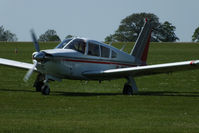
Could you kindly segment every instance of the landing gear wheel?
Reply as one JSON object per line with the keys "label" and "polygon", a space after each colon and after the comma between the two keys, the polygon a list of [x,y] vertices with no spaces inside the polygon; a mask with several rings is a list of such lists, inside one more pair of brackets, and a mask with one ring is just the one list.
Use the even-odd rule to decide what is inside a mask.
{"label": "landing gear wheel", "polygon": [[133,90],[131,86],[127,84],[125,84],[123,90],[123,95],[133,95]]}
{"label": "landing gear wheel", "polygon": [[41,81],[39,82],[38,82],[33,86],[36,88],[36,92],[41,92],[42,88],[42,86],[45,84]]}
{"label": "landing gear wheel", "polygon": [[34,87],[36,88],[36,92],[41,92],[42,88],[42,87],[44,84],[44,82],[43,82],[45,78],[46,77],[42,74],[40,73],[38,74],[33,86]]}
{"label": "landing gear wheel", "polygon": [[49,86],[45,85],[44,84],[41,90],[42,94],[45,95],[49,95],[50,94],[50,90]]}

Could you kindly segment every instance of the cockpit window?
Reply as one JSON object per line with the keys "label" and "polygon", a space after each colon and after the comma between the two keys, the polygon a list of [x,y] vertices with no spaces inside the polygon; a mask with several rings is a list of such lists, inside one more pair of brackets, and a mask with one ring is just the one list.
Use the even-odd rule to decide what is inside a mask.
{"label": "cockpit window", "polygon": [[71,38],[67,39],[66,39],[56,46],[56,48],[61,49],[69,42],[73,39]]}
{"label": "cockpit window", "polygon": [[70,41],[68,45],[67,43],[67,47],[66,45],[65,49],[71,49],[75,50],[84,54],[85,53],[86,43],[83,39],[76,39],[72,40],[71,43]]}
{"label": "cockpit window", "polygon": [[102,46],[100,46],[101,48],[101,57],[109,58],[110,53],[110,49],[106,47]]}
{"label": "cockpit window", "polygon": [[96,56],[100,56],[99,47],[99,46],[100,45],[96,44],[89,42],[88,45],[88,55]]}

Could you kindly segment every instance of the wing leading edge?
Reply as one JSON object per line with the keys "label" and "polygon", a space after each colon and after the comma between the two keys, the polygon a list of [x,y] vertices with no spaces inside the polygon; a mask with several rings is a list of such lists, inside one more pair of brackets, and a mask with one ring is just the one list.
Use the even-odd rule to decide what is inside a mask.
{"label": "wing leading edge", "polygon": [[28,70],[32,68],[33,68],[33,64],[22,62],[12,60],[0,58],[0,65],[3,65],[13,67],[24,69],[28,69]]}
{"label": "wing leading edge", "polygon": [[189,61],[170,63],[162,64],[143,66],[132,67],[126,68],[113,69],[102,71],[94,71],[84,72],[83,75],[90,79],[111,79],[122,78],[130,76],[135,77],[143,76],[157,74],[174,72],[179,71],[191,70],[195,69],[199,69],[199,60],[194,60],[196,61]]}

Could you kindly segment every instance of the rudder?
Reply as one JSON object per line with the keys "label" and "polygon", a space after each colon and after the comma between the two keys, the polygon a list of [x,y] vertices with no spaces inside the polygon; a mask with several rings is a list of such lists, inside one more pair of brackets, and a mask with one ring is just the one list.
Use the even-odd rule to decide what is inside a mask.
{"label": "rudder", "polygon": [[146,20],[144,25],[138,37],[138,39],[137,39],[133,48],[130,55],[134,56],[136,59],[136,63],[138,63],[140,65],[146,65],[146,63],[148,52],[150,42],[152,27],[150,21],[148,21]]}

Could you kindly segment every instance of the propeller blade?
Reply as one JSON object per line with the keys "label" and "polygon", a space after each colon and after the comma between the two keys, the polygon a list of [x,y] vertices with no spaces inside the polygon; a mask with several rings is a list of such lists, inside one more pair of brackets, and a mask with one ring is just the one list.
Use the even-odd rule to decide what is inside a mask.
{"label": "propeller blade", "polygon": [[33,30],[31,30],[31,34],[34,45],[37,52],[41,51],[40,50],[40,48],[35,34]]}
{"label": "propeller blade", "polygon": [[35,61],[32,68],[28,70],[28,71],[24,77],[24,81],[27,82],[32,74],[37,64],[37,61]]}

